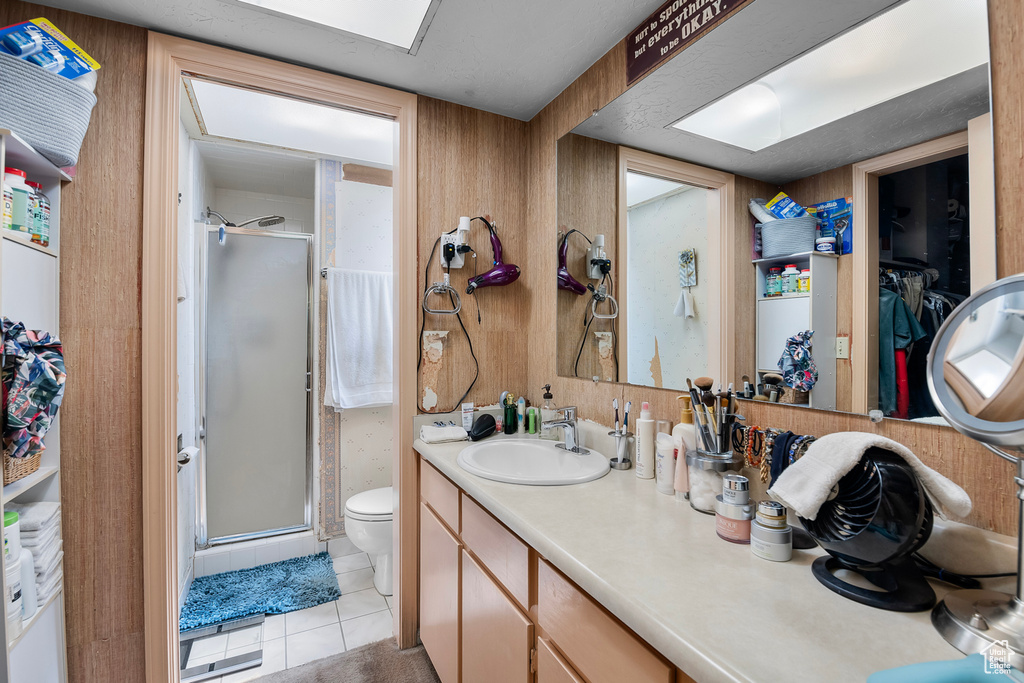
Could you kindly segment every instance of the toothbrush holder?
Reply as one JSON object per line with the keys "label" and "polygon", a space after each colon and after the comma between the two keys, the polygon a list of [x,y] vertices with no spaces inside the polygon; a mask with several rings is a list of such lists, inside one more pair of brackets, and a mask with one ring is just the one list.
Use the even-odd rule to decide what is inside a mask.
{"label": "toothbrush holder", "polygon": [[630,439],[635,435],[631,432],[613,431],[608,432],[608,435],[615,438],[616,450],[616,457],[610,460],[610,469],[627,470],[632,467],[632,463],[629,457],[629,445]]}

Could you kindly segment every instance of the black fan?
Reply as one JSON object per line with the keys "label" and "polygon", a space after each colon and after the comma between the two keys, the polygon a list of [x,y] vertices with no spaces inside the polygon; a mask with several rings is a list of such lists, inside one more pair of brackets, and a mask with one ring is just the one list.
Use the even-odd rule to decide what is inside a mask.
{"label": "black fan", "polygon": [[[812,566],[813,575],[829,589],[848,598],[877,608],[905,612],[924,611],[935,605],[935,593],[910,556],[926,542],[931,532],[933,520],[931,503],[912,469],[903,459],[883,449],[873,448],[867,450],[856,467],[839,480],[831,498],[822,505],[815,520],[799,519],[806,530],[831,557],[817,557]],[[854,585],[833,574],[842,568],[858,574],[881,590],[874,590]]]}

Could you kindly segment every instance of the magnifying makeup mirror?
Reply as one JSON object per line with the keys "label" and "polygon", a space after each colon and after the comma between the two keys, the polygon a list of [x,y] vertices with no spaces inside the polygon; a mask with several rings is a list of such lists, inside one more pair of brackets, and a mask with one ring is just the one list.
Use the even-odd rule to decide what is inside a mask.
{"label": "magnifying makeup mirror", "polygon": [[1000,280],[976,292],[962,303],[939,329],[927,359],[927,380],[932,397],[941,415],[958,431],[976,440],[998,456],[1016,464],[1019,505],[1017,583],[1015,595],[987,590],[963,590],[951,592],[932,611],[932,623],[945,639],[964,654],[980,653],[998,641],[1007,641],[1012,667],[1024,670],[1024,555],[1021,544],[1024,519],[1024,273]]}

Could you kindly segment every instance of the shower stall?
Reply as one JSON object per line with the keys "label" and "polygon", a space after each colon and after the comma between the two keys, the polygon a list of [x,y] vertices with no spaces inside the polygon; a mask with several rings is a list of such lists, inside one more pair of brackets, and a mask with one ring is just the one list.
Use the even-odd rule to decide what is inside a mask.
{"label": "shower stall", "polygon": [[313,250],[311,234],[246,229],[227,225],[216,226],[201,224],[199,228],[199,284],[198,375],[200,457],[198,477],[198,512],[196,540],[198,548],[301,531],[312,528],[312,320]]}

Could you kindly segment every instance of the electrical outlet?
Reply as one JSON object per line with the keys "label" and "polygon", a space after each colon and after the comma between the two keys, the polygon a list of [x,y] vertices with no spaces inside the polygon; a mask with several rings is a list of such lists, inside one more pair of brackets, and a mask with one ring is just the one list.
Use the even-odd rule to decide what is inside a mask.
{"label": "electrical outlet", "polygon": [[849,342],[849,336],[840,336],[836,338],[836,345],[835,350],[837,359],[850,359]]}
{"label": "electrical outlet", "polygon": [[454,233],[449,235],[447,234],[443,235],[440,245],[439,251],[440,263],[443,272],[447,266],[444,256],[444,244],[451,244],[455,246],[456,251],[453,259],[450,264],[451,269],[459,269],[463,267],[465,263],[465,253],[458,253],[458,248],[462,242],[462,237],[461,233]]}

